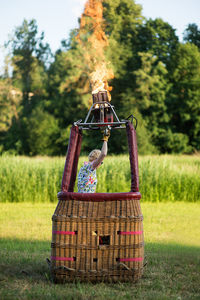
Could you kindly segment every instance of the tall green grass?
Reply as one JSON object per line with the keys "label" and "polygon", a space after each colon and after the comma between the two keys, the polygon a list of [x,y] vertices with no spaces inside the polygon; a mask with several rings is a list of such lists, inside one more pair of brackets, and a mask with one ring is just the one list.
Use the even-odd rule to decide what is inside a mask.
{"label": "tall green grass", "polygon": [[[60,189],[65,160],[64,156],[52,158],[48,157],[35,157],[37,158],[1,156],[0,159],[0,202],[53,202],[57,201],[57,193]],[[140,191],[142,195],[142,200],[154,202],[181,201],[195,202],[200,201],[200,157],[196,156],[177,156],[163,155],[161,156],[149,156],[139,157]],[[97,172],[98,180],[97,192],[125,192],[130,191],[130,165],[128,155],[121,156],[108,156],[105,160],[103,166],[99,168]],[[86,159],[86,157],[81,157],[79,161],[79,168]]]}

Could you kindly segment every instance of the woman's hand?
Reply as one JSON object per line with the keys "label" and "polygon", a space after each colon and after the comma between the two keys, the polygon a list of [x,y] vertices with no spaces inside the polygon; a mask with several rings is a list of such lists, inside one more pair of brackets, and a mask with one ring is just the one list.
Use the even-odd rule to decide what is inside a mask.
{"label": "woman's hand", "polygon": [[108,142],[109,136],[110,138],[110,130],[109,129],[105,129],[104,131],[102,140]]}

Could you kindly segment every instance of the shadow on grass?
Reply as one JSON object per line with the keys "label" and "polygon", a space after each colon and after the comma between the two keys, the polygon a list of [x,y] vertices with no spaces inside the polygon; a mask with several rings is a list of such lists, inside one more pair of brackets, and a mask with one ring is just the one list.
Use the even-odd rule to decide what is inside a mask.
{"label": "shadow on grass", "polygon": [[[96,299],[118,299],[136,297],[139,299],[160,299],[172,299],[179,296],[186,300],[185,296],[191,299],[195,298],[199,291],[200,248],[198,247],[170,244],[163,244],[149,243],[145,245],[145,261],[147,261],[143,278],[136,284],[98,284],[81,284],[55,285],[51,282],[49,270],[45,259],[50,257],[51,246],[50,241],[35,241],[12,239],[0,239],[0,284],[2,292],[1,299],[8,298],[21,298],[22,294],[26,299],[43,296],[44,299],[61,299],[65,294],[67,289],[68,299],[93,299],[91,295]],[[167,293],[169,295],[164,298],[163,294]]]}
{"label": "shadow on grass", "polygon": [[46,259],[50,254],[50,249],[51,245],[50,242],[44,241],[34,241],[14,239],[0,239],[0,280],[4,280],[5,278],[9,277],[17,279],[21,279],[25,277],[39,281],[46,281],[48,277],[48,267],[46,263]]}
{"label": "shadow on grass", "polygon": [[[50,257],[51,247],[51,243],[48,241],[34,241],[14,239],[0,239],[0,274],[8,275],[14,277],[30,276],[38,279],[39,280],[45,280],[46,282],[47,275],[49,272],[48,267],[45,259]],[[146,271],[150,268],[157,267],[161,264],[162,266],[169,263],[172,267],[175,263],[175,266],[181,265],[182,262],[186,268],[186,262],[190,263],[195,262],[198,264],[200,261],[200,247],[187,246],[178,244],[167,244],[149,243],[145,245],[145,260],[147,263]]]}

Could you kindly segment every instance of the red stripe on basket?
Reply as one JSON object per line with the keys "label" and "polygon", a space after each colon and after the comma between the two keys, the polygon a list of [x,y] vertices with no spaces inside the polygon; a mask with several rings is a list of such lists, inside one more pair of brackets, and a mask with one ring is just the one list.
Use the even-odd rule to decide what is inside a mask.
{"label": "red stripe on basket", "polygon": [[118,260],[124,262],[131,261],[141,261],[144,259],[141,257],[137,258],[121,258]]}
{"label": "red stripe on basket", "polygon": [[76,233],[77,232],[67,231],[53,231],[53,234],[57,234],[70,235],[75,235]]}
{"label": "red stripe on basket", "polygon": [[72,257],[53,257],[52,255],[51,260],[62,261],[74,261],[74,258]]}
{"label": "red stripe on basket", "polygon": [[138,235],[143,233],[143,231],[130,231],[128,232],[122,231],[118,233],[121,235]]}

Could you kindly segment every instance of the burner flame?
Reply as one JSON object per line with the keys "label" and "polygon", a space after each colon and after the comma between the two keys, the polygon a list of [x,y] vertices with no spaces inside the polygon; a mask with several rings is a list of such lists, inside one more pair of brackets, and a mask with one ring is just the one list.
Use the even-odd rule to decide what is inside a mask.
{"label": "burner flame", "polygon": [[85,53],[85,57],[89,70],[89,78],[92,89],[92,94],[98,93],[100,91],[107,91],[109,102],[111,99],[110,91],[113,89],[108,84],[108,80],[113,79],[114,75],[110,62],[107,61],[105,55],[105,50],[109,45],[107,37],[105,33],[104,28],[103,9],[102,0],[88,0],[85,5],[84,11],[81,17],[80,24],[80,28],[78,36],[77,36],[79,44],[83,47]]}

